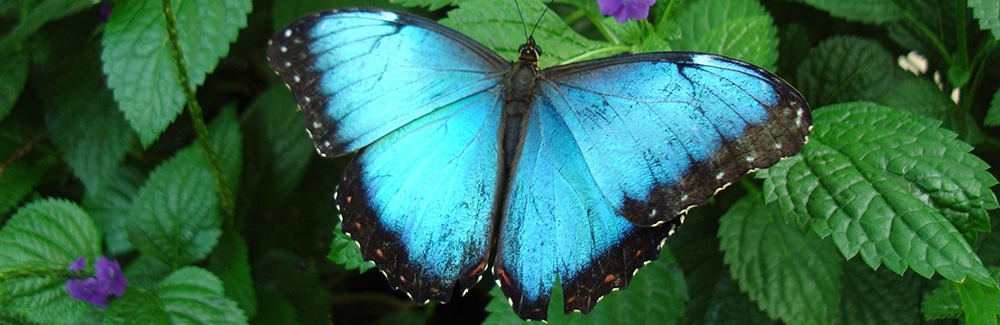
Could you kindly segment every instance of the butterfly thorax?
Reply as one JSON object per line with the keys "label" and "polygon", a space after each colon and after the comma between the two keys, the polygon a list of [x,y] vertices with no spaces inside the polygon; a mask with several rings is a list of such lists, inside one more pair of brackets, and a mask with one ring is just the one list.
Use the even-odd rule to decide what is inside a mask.
{"label": "butterfly thorax", "polygon": [[541,73],[537,63],[541,50],[530,36],[527,43],[521,46],[519,50],[520,56],[518,61],[513,63],[511,69],[506,76],[503,83],[504,93],[503,115],[499,132],[504,171],[508,172],[519,153],[524,136],[525,125],[530,108],[539,84]]}

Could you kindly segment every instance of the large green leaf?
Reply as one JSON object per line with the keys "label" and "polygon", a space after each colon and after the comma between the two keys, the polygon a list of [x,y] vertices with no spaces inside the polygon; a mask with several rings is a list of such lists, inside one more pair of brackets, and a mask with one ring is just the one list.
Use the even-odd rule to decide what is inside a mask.
{"label": "large green leaf", "polygon": [[[590,313],[585,315],[576,313],[564,314],[562,287],[557,283],[551,295],[548,313],[548,324],[648,324],[652,323],[663,324],[673,324],[684,313],[683,303],[689,299],[683,275],[669,250],[661,250],[660,258],[639,270],[627,289],[610,293],[601,300]],[[499,287],[495,286],[490,292],[494,297],[486,307],[490,314],[483,324],[513,324],[530,323],[519,318],[513,311]]]}
{"label": "large green leaf", "polygon": [[[101,253],[101,239],[93,220],[79,207],[71,202],[59,199],[42,199],[22,207],[0,231],[0,270],[30,266],[60,268],[66,268],[79,257],[86,257],[91,264]],[[87,303],[69,297],[65,288],[66,279],[58,277],[33,277],[0,282],[0,308],[20,315],[32,321],[47,324],[69,324],[84,314],[89,307]]]}
{"label": "large green leaf", "polygon": [[973,9],[973,14],[979,23],[980,29],[990,31],[994,39],[1000,40],[1000,1],[996,0],[969,0],[967,5]]}
{"label": "large green leaf", "polygon": [[894,88],[902,77],[902,70],[898,68],[892,55],[877,42],[854,36],[836,36],[827,39],[814,48],[809,56],[805,58],[796,72],[797,87],[813,107],[820,107],[828,104],[861,100],[873,101]]}
{"label": "large green leaf", "polygon": [[[444,25],[455,29],[476,40],[509,60],[517,60],[519,46],[525,43],[524,26],[517,10],[511,3],[488,0],[472,0],[460,2],[460,8],[449,12],[449,17],[439,22]],[[604,45],[600,42],[592,41],[574,32],[556,15],[551,14],[541,15],[546,7],[541,1],[523,1],[520,7],[522,17],[542,17],[533,35],[542,50],[542,55],[539,60],[539,66],[544,67],[616,54],[597,51]]]}
{"label": "large green leaf", "polygon": [[218,197],[215,190],[215,182],[202,148],[196,144],[186,148],[154,170],[135,198],[130,213],[132,217],[127,226],[129,239],[140,252],[150,255],[165,262],[173,268],[177,268],[204,258],[212,248],[221,232],[221,220],[218,207]]}
{"label": "large green leaf", "polygon": [[841,260],[831,242],[801,232],[793,225],[788,224],[761,202],[750,197],[744,197],[730,208],[721,218],[718,236],[721,240],[720,247],[725,253],[724,261],[730,265],[730,272],[739,283],[742,290],[748,292],[750,299],[755,301],[774,318],[782,320],[790,324],[833,324],[834,315],[839,315]]}
{"label": "large green leaf", "polygon": [[169,315],[153,293],[146,289],[138,286],[131,285],[127,287],[127,294],[122,297],[111,302],[105,315],[105,324],[134,324],[167,325],[172,323]]}
{"label": "large green leaf", "polygon": [[238,305],[245,313],[248,318],[253,318],[257,312],[258,302],[251,275],[251,269],[249,263],[248,251],[245,241],[236,230],[227,226],[223,231],[217,246],[209,257],[207,268],[220,278],[223,283],[227,297],[236,301]]}
{"label": "large green leaf", "polygon": [[775,27],[769,15],[756,0],[740,0],[736,1],[718,0],[700,0],[691,3],[681,9],[675,19],[681,31],[681,38],[675,42],[671,42],[672,49],[677,50],[706,52],[724,55],[752,63],[771,71],[775,69],[778,52],[778,44]]}
{"label": "large green leaf", "polygon": [[927,319],[955,318],[964,320],[969,324],[995,324],[1000,311],[1000,290],[994,284],[984,285],[975,281],[968,281],[961,283],[941,279],[940,286],[932,291],[925,299],[921,307],[921,311]]}
{"label": "large green leaf", "polygon": [[859,22],[868,23],[874,23],[878,24],[904,18],[903,13],[894,0],[799,0],[820,9],[827,11],[833,16]]}
{"label": "large green leaf", "polygon": [[115,300],[110,304],[105,323],[110,324],[247,324],[246,317],[235,302],[225,296],[222,282],[208,271],[195,267],[185,267],[175,271],[158,283],[152,292],[140,287],[130,286],[126,295],[121,299]]}
{"label": "large green leaf", "polygon": [[51,87],[53,95],[42,100],[46,105],[46,129],[64,159],[76,175],[91,192],[102,186],[104,182],[116,172],[118,166],[124,159],[127,152],[135,142],[135,136],[113,99],[112,94],[102,82],[104,78],[100,68],[99,48],[95,46],[86,46],[81,52],[73,56],[72,60],[49,77],[45,86]]}
{"label": "large green leaf", "polygon": [[221,166],[222,172],[230,192],[234,195],[239,187],[241,170],[243,158],[243,138],[236,115],[236,109],[235,105],[230,105],[223,109],[213,120],[208,128],[211,143]]}
{"label": "large green leaf", "polygon": [[[153,0],[118,1],[104,30],[102,58],[108,86],[114,90],[114,95],[132,128],[139,134],[142,144],[148,147],[182,110],[184,98],[170,44],[160,1]],[[229,49],[229,43],[235,40],[240,29],[246,26],[246,17],[252,7],[250,0],[191,0],[172,2],[172,8],[177,17],[178,33],[191,84],[195,86],[204,82],[206,74],[214,69],[220,57],[225,56]]]}
{"label": "large green leaf", "polygon": [[[872,269],[882,264],[900,274],[909,267],[926,278],[936,272],[956,282],[968,277],[984,283],[990,283],[989,275],[956,226],[965,227],[988,220],[987,210],[997,209],[997,200],[989,188],[998,182],[987,170],[987,164],[969,152],[972,147],[955,139],[954,133],[937,127],[941,122],[870,103],[846,103],[814,111],[814,128],[809,141],[800,154],[787,159],[757,174],[766,180],[764,186],[766,201],[777,203],[787,220],[794,220],[801,228],[810,227],[824,237],[830,235],[843,256],[851,258],[858,254]],[[952,222],[942,214],[949,209],[968,217]]]}

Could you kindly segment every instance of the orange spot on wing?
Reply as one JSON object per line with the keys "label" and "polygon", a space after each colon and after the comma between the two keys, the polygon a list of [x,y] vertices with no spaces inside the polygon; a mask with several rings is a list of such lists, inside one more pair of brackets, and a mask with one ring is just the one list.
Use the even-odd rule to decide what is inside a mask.
{"label": "orange spot on wing", "polygon": [[617,278],[614,275],[610,274],[608,274],[604,280],[605,283],[609,283],[615,280]]}
{"label": "orange spot on wing", "polygon": [[376,249],[375,251],[376,255],[380,258],[384,258],[384,254],[383,253],[380,249]]}
{"label": "orange spot on wing", "polygon": [[507,275],[505,271],[501,270],[498,273],[498,274],[501,278],[502,282],[507,285],[510,285],[511,282]]}
{"label": "orange spot on wing", "polygon": [[637,250],[636,255],[635,253],[635,257],[639,257],[642,253],[642,250]]}
{"label": "orange spot on wing", "polygon": [[355,229],[361,230],[361,224],[359,222],[355,222],[354,225]]}
{"label": "orange spot on wing", "polygon": [[566,300],[567,305],[568,304],[573,303],[576,299],[576,297],[570,297],[570,298]]}
{"label": "orange spot on wing", "polygon": [[352,200],[352,196],[347,196],[345,200],[346,202],[346,203],[350,204]]}

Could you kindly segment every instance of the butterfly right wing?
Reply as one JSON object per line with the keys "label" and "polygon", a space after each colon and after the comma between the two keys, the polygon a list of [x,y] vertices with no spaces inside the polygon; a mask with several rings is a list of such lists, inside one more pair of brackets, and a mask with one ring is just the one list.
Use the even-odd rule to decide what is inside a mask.
{"label": "butterfly right wing", "polygon": [[364,259],[374,261],[393,287],[404,291],[420,304],[430,300],[448,302],[456,285],[463,290],[475,285],[487,265],[490,249],[498,170],[497,136],[501,101],[500,81],[509,63],[471,39],[435,22],[411,15],[379,10],[356,9],[321,13],[302,18],[276,34],[267,52],[272,66],[291,89],[304,113],[307,128],[321,155],[337,156],[361,149],[344,174],[336,198],[344,229],[360,246]]}

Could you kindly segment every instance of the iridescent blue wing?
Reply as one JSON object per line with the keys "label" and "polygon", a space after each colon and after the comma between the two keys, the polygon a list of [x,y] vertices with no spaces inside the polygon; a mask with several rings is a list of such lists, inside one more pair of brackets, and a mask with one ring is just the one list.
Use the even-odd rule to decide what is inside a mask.
{"label": "iridescent blue wing", "polygon": [[809,110],[801,95],[775,75],[748,64],[719,56],[689,53],[651,53],[591,61],[543,70],[546,78],[534,100],[524,146],[516,166],[505,209],[494,273],[516,310],[523,318],[544,318],[549,294],[557,275],[565,289],[566,311],[590,311],[598,299],[613,290],[626,287],[637,268],[658,256],[662,241],[680,225],[682,214],[751,170],[770,166],[783,157],[796,154],[804,143],[812,121]]}
{"label": "iridescent blue wing", "polygon": [[471,39],[431,21],[411,15],[375,10],[329,11],[300,19],[276,34],[268,51],[272,66],[292,90],[305,115],[307,129],[321,155],[340,155],[362,148],[346,170],[336,197],[345,232],[358,242],[365,259],[373,260],[394,287],[401,289],[419,303],[449,300],[456,285],[465,290],[477,282],[486,266],[490,248],[498,166],[497,132],[499,125],[501,71],[508,69],[510,64]]}

